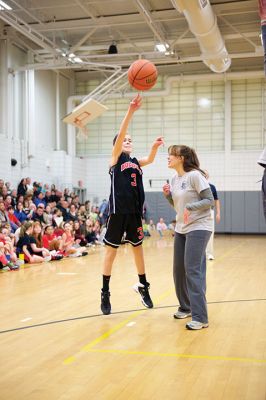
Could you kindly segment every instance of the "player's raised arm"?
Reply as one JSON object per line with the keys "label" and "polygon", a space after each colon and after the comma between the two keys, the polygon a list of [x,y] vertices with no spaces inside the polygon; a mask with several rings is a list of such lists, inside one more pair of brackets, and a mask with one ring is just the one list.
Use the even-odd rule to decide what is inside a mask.
{"label": "player's raised arm", "polygon": [[141,159],[139,161],[140,166],[142,167],[152,163],[154,160],[157,153],[158,149],[161,145],[164,145],[164,141],[162,136],[158,137],[157,137],[152,146],[150,152],[148,156]]}
{"label": "player's raised arm", "polygon": [[112,152],[112,158],[111,156],[110,166],[112,166],[116,164],[119,157],[122,152],[122,150],[123,142],[127,133],[127,130],[132,117],[135,111],[139,109],[140,108],[142,99],[140,95],[138,94],[130,103],[126,114],[120,126],[119,132],[116,138]]}

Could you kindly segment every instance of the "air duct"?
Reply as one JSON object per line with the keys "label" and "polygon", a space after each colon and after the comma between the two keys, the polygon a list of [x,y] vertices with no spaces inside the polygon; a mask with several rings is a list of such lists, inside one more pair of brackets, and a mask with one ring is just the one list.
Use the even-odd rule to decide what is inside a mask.
{"label": "air duct", "polygon": [[224,41],[217,24],[217,19],[208,0],[171,0],[180,13],[183,13],[187,21],[191,31],[195,36],[199,43],[202,55],[203,61],[213,72],[222,73],[226,71],[231,66],[231,60],[225,47]]}

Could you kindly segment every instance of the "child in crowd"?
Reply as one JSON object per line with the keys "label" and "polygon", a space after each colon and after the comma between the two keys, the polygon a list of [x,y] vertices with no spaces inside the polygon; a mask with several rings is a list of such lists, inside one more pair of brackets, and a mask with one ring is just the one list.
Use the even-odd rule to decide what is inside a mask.
{"label": "child in crowd", "polygon": [[163,218],[160,218],[158,223],[157,224],[156,228],[161,238],[163,235],[163,231],[166,231],[167,229],[167,225],[165,223]]}
{"label": "child in crowd", "polygon": [[92,245],[97,244],[97,238],[95,233],[93,229],[94,225],[94,224],[91,218],[86,220],[85,229],[85,237],[87,241],[88,245]]}
{"label": "child in crowd", "polygon": [[76,256],[87,255],[86,248],[82,247],[75,243],[75,239],[72,226],[69,222],[65,222],[63,225],[64,229],[64,233],[62,235],[62,240],[61,249],[67,257],[68,256]]}
{"label": "child in crowd", "polygon": [[145,237],[150,237],[151,235],[149,230],[149,226],[145,220],[144,218],[142,221],[143,232]]}
{"label": "child in crowd", "polygon": [[[20,268],[16,265],[17,259],[17,257],[14,246],[14,239],[13,239],[9,236],[10,234],[9,229],[5,226],[1,226],[0,229],[0,242],[2,246],[1,248],[7,261],[6,265],[10,268],[8,269],[14,270]],[[4,264],[2,263],[4,266],[5,262],[4,260]]]}
{"label": "child in crowd", "polygon": [[74,236],[76,244],[77,243],[81,246],[85,246],[87,245],[87,241],[85,238],[85,227],[78,221],[74,221],[73,228]]}
{"label": "child in crowd", "polygon": [[16,206],[16,210],[15,210],[14,214],[18,220],[19,220],[21,224],[22,223],[27,220],[27,216],[25,212],[23,210],[23,204],[22,202],[18,202]]}
{"label": "child in crowd", "polygon": [[63,240],[56,236],[55,232],[54,234],[54,229],[52,225],[47,225],[44,230],[44,234],[42,238],[43,242],[43,246],[50,251],[54,251],[53,250],[57,251],[60,249],[61,241]]}
{"label": "child in crowd", "polygon": [[[33,222],[29,221],[27,221],[21,226],[20,231],[20,236],[19,240],[17,244],[17,254],[21,254],[20,253],[24,254],[24,259],[26,263],[40,263],[44,261],[45,261],[44,257],[40,255],[35,254],[33,248],[37,247],[36,244],[36,241],[33,236]],[[42,250],[39,249],[38,253],[40,253]],[[35,244],[35,246],[32,247],[32,244]]]}

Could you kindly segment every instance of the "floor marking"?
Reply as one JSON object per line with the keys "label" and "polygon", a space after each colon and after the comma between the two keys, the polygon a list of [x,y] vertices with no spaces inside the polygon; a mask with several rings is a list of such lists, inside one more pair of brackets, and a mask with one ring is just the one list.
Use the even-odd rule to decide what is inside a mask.
{"label": "floor marking", "polygon": [[219,356],[197,355],[190,354],[168,353],[164,353],[149,351],[120,350],[104,349],[90,349],[89,352],[102,353],[120,354],[127,355],[137,355],[152,356],[167,357],[171,357],[191,359],[202,359],[209,360],[228,361],[232,361],[261,363],[266,364],[266,359],[255,359],[251,358],[233,357]]}
{"label": "floor marking", "polygon": [[[107,339],[114,333],[118,331],[129,323],[138,316],[148,311],[147,309],[143,309],[145,310],[140,310],[133,313],[126,319],[117,324],[112,328],[97,338],[86,345],[79,351],[73,356],[69,357],[62,362],[66,365],[70,364],[76,360],[75,356],[81,353],[82,352],[89,352],[94,346]],[[167,290],[155,300],[154,304],[156,304],[171,293],[172,293],[172,290]]]}
{"label": "floor marking", "polygon": [[29,317],[24,319],[23,319],[19,322],[25,322],[33,319],[31,318],[33,317]]}
{"label": "floor marking", "polygon": [[131,327],[135,325],[137,323],[133,321],[131,322],[126,325],[127,327]]}
{"label": "floor marking", "polygon": [[[125,320],[116,325],[112,328],[99,337],[92,341],[86,345],[79,351],[75,354],[77,355],[81,353],[82,352],[89,352],[96,345],[107,339],[114,333],[118,331],[129,323],[134,318],[147,311],[148,310],[142,310],[134,313]],[[165,292],[157,298],[154,302],[156,306],[160,301],[169,296],[173,291],[173,289],[170,289]],[[244,240],[241,243],[236,246],[232,249],[231,249],[221,257],[220,257],[216,260],[219,261],[223,258],[226,257],[238,248],[244,244]],[[74,354],[74,356],[69,357],[63,361],[63,364],[69,364],[73,363],[76,359]]]}
{"label": "floor marking", "polygon": [[221,256],[216,259],[216,258],[213,260],[206,260],[212,265],[217,264],[215,263],[219,262],[225,258],[236,250],[244,244],[245,244],[245,243],[244,239],[243,241],[231,249],[226,252]]}
{"label": "floor marking", "polygon": [[76,275],[79,273],[69,272],[59,272],[55,274],[59,275]]}

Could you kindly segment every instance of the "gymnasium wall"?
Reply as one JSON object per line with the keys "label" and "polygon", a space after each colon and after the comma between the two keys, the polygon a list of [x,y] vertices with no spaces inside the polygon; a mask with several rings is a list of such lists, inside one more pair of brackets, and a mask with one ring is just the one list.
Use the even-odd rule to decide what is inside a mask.
{"label": "gymnasium wall", "polygon": [[[64,74],[53,71],[19,71],[18,67],[23,67],[27,62],[31,62],[29,55],[6,40],[0,40],[0,141],[1,145],[0,170],[0,177],[16,186],[22,177],[30,176],[33,180],[50,183],[55,183],[60,188],[77,186],[80,179],[86,177],[85,161],[78,157],[72,157],[67,154],[67,126],[62,122],[62,118],[67,112],[67,99],[72,93],[73,81]],[[15,158],[18,162],[15,167],[11,167],[10,158]],[[57,88],[59,96],[57,102],[56,93]]]}
{"label": "gymnasium wall", "polygon": [[[266,223],[263,213],[262,196],[260,191],[221,191],[218,193],[221,206],[221,222],[215,226],[215,231],[221,233],[256,234],[266,234]],[[163,192],[146,192],[147,220],[152,219],[156,223],[162,216],[167,224],[168,223],[175,219],[175,210],[169,204],[162,193]]]}

